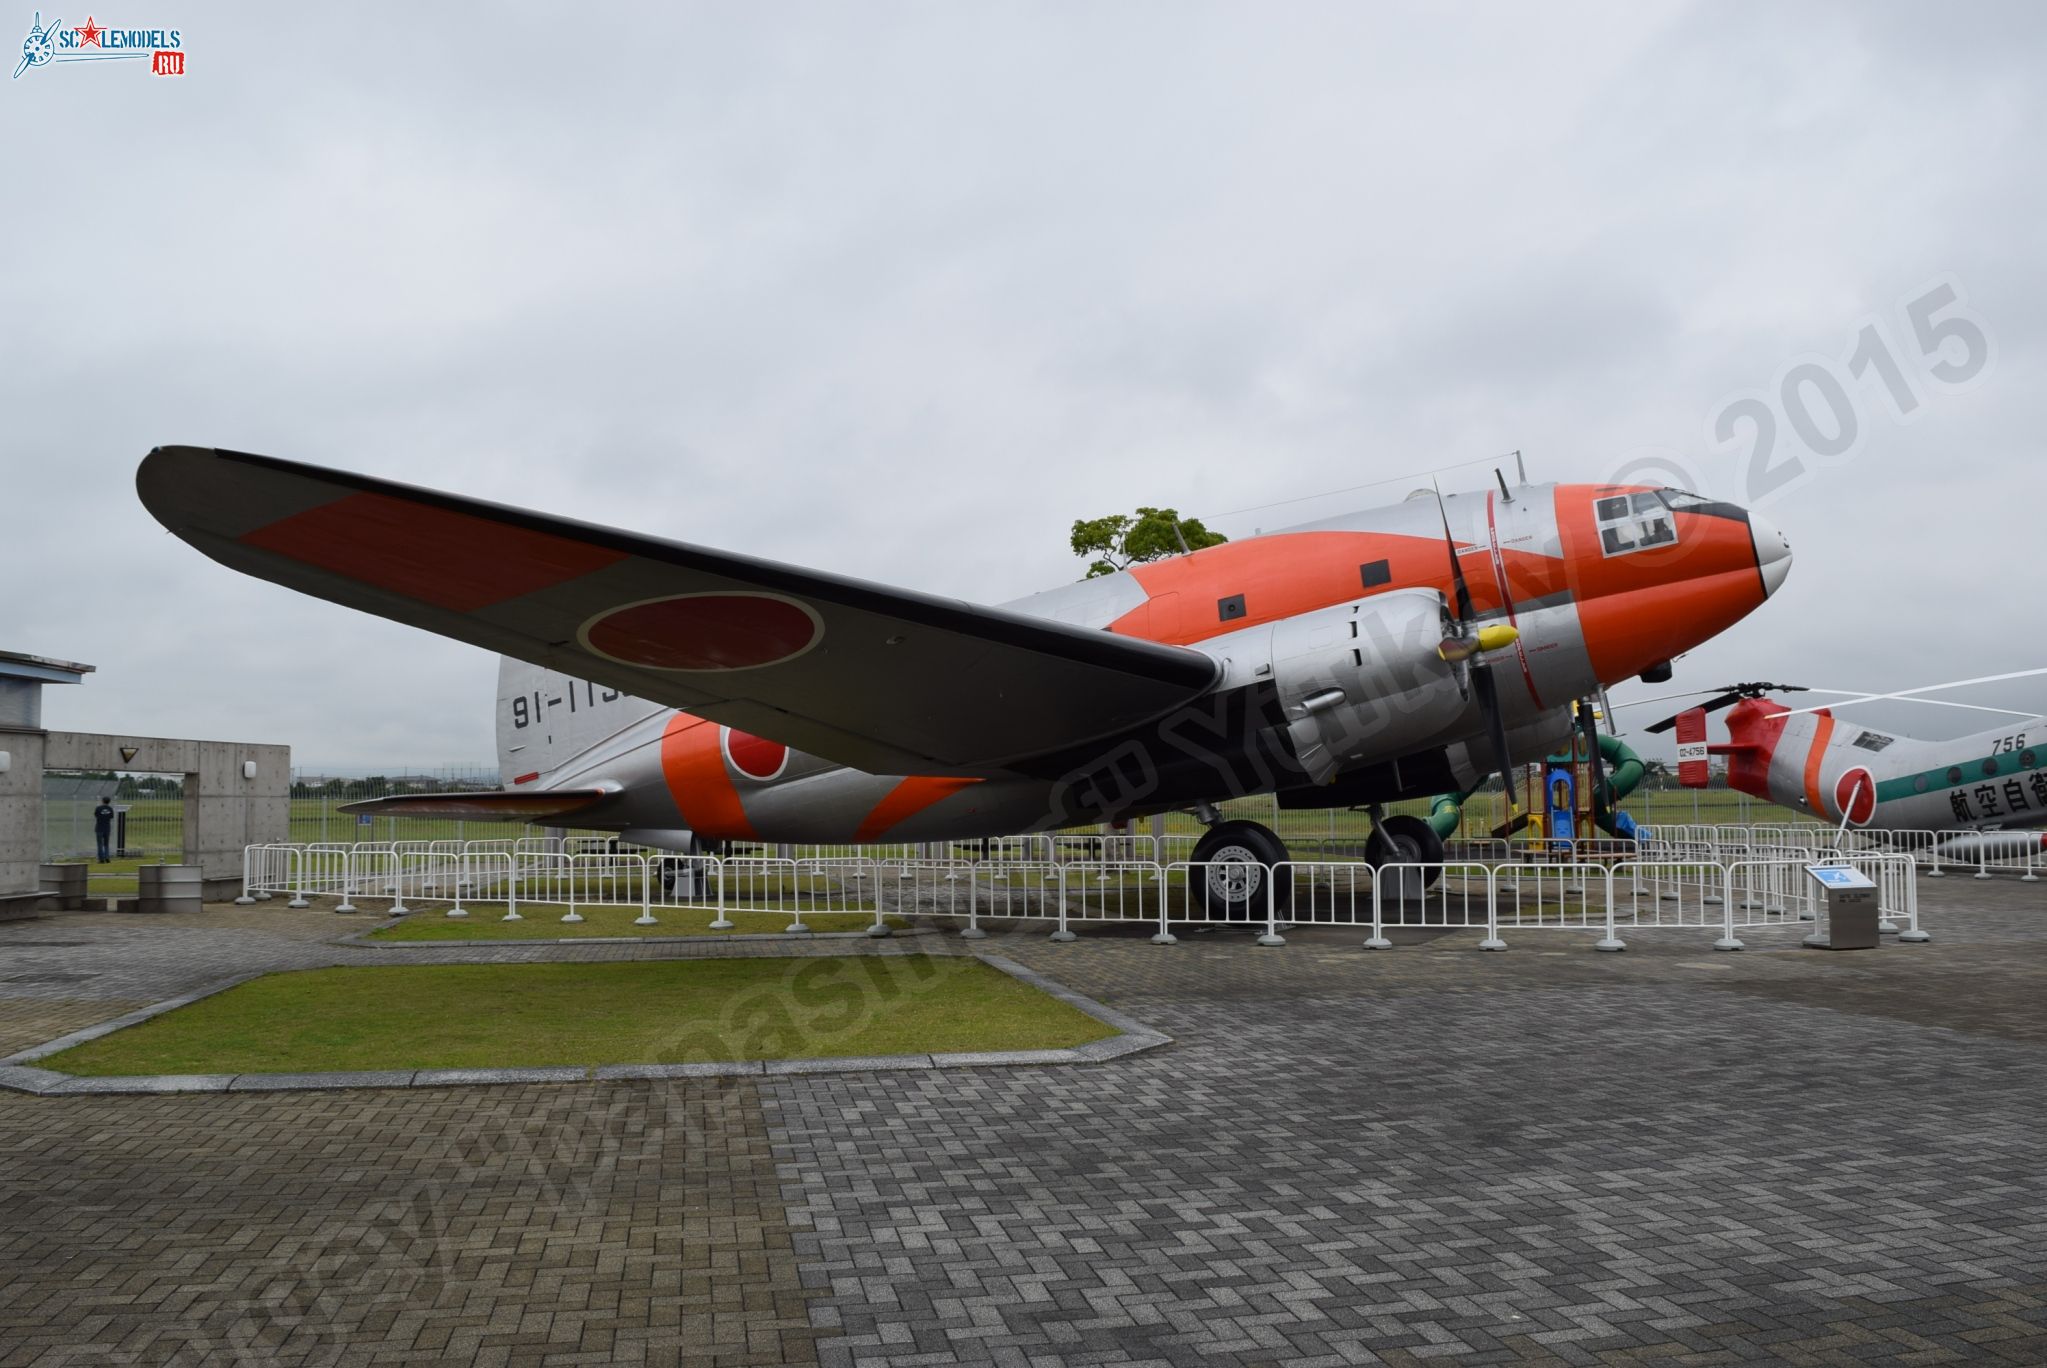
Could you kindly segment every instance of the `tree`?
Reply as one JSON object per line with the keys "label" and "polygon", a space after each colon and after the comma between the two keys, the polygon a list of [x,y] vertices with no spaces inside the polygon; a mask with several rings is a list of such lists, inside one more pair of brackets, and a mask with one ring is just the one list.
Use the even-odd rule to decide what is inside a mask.
{"label": "tree", "polygon": [[1209,530],[1197,519],[1181,519],[1174,508],[1139,507],[1133,515],[1115,515],[1074,521],[1070,543],[1075,555],[1092,557],[1085,579],[1109,575],[1136,564],[1182,553],[1182,537],[1187,551],[1193,551],[1226,542],[1228,537]]}

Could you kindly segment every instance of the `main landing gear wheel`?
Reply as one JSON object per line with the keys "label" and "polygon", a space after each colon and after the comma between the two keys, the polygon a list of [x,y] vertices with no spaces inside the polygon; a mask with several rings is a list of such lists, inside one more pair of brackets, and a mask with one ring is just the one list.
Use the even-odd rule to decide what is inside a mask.
{"label": "main landing gear wheel", "polygon": [[1387,891],[1401,900],[1418,899],[1441,878],[1445,848],[1443,840],[1425,820],[1409,815],[1394,815],[1376,822],[1366,845],[1366,859],[1375,869],[1391,864],[1424,867],[1397,870],[1390,878]]}
{"label": "main landing gear wheel", "polygon": [[1229,821],[1211,828],[1195,846],[1189,881],[1190,899],[1194,907],[1208,918],[1237,921],[1263,919],[1267,914],[1269,896],[1282,914],[1290,910],[1291,870],[1282,867],[1288,858],[1288,850],[1273,831],[1250,821]]}

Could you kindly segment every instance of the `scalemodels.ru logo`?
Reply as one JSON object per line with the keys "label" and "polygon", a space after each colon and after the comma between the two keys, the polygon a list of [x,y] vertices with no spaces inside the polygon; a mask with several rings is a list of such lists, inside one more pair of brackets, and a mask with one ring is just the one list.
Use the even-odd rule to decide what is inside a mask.
{"label": "scalemodels.ru logo", "polygon": [[178,29],[101,27],[90,15],[84,25],[66,27],[58,20],[45,27],[37,10],[27,37],[23,41],[21,59],[14,72],[15,80],[28,70],[55,64],[112,61],[148,61],[152,75],[181,77],[185,72],[181,33]]}

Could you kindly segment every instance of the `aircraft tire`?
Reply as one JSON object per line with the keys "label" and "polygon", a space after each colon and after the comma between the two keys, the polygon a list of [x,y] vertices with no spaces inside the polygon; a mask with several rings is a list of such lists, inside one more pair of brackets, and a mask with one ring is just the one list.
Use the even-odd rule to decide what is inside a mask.
{"label": "aircraft tire", "polygon": [[1211,920],[1260,921],[1267,915],[1267,880],[1272,882],[1271,897],[1283,916],[1290,910],[1291,870],[1282,867],[1289,857],[1285,844],[1268,828],[1253,821],[1228,821],[1211,828],[1196,845],[1192,859],[1197,868],[1189,874],[1189,905]]}
{"label": "aircraft tire", "polygon": [[1404,870],[1397,873],[1388,892],[1403,900],[1419,898],[1441,878],[1445,847],[1443,840],[1425,820],[1411,815],[1388,816],[1375,825],[1366,846],[1366,860],[1376,868],[1391,864],[1424,866],[1419,870]]}

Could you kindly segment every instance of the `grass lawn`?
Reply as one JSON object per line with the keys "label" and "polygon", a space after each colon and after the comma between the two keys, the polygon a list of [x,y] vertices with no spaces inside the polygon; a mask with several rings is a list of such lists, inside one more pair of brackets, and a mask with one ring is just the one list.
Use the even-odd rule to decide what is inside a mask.
{"label": "grass lawn", "polygon": [[[727,910],[726,917],[734,926],[713,931],[709,924],[718,914],[710,908],[656,909],[657,925],[636,925],[637,907],[589,906],[580,909],[585,920],[579,923],[562,923],[560,905],[522,905],[520,921],[503,922],[505,904],[467,904],[468,918],[447,918],[444,907],[429,905],[392,926],[375,931],[367,938],[380,941],[425,942],[493,940],[547,940],[592,937],[709,935],[784,932],[792,920],[789,911]],[[875,920],[870,912],[803,913],[803,923],[814,932],[862,931]],[[902,918],[885,917],[886,924],[900,931],[908,925]]]}
{"label": "grass lawn", "polygon": [[95,1076],[706,1062],[1072,1046],[1113,1035],[1113,1028],[974,959],[925,956],[859,956],[572,964],[351,967],[271,974],[41,1061],[46,1067]]}

